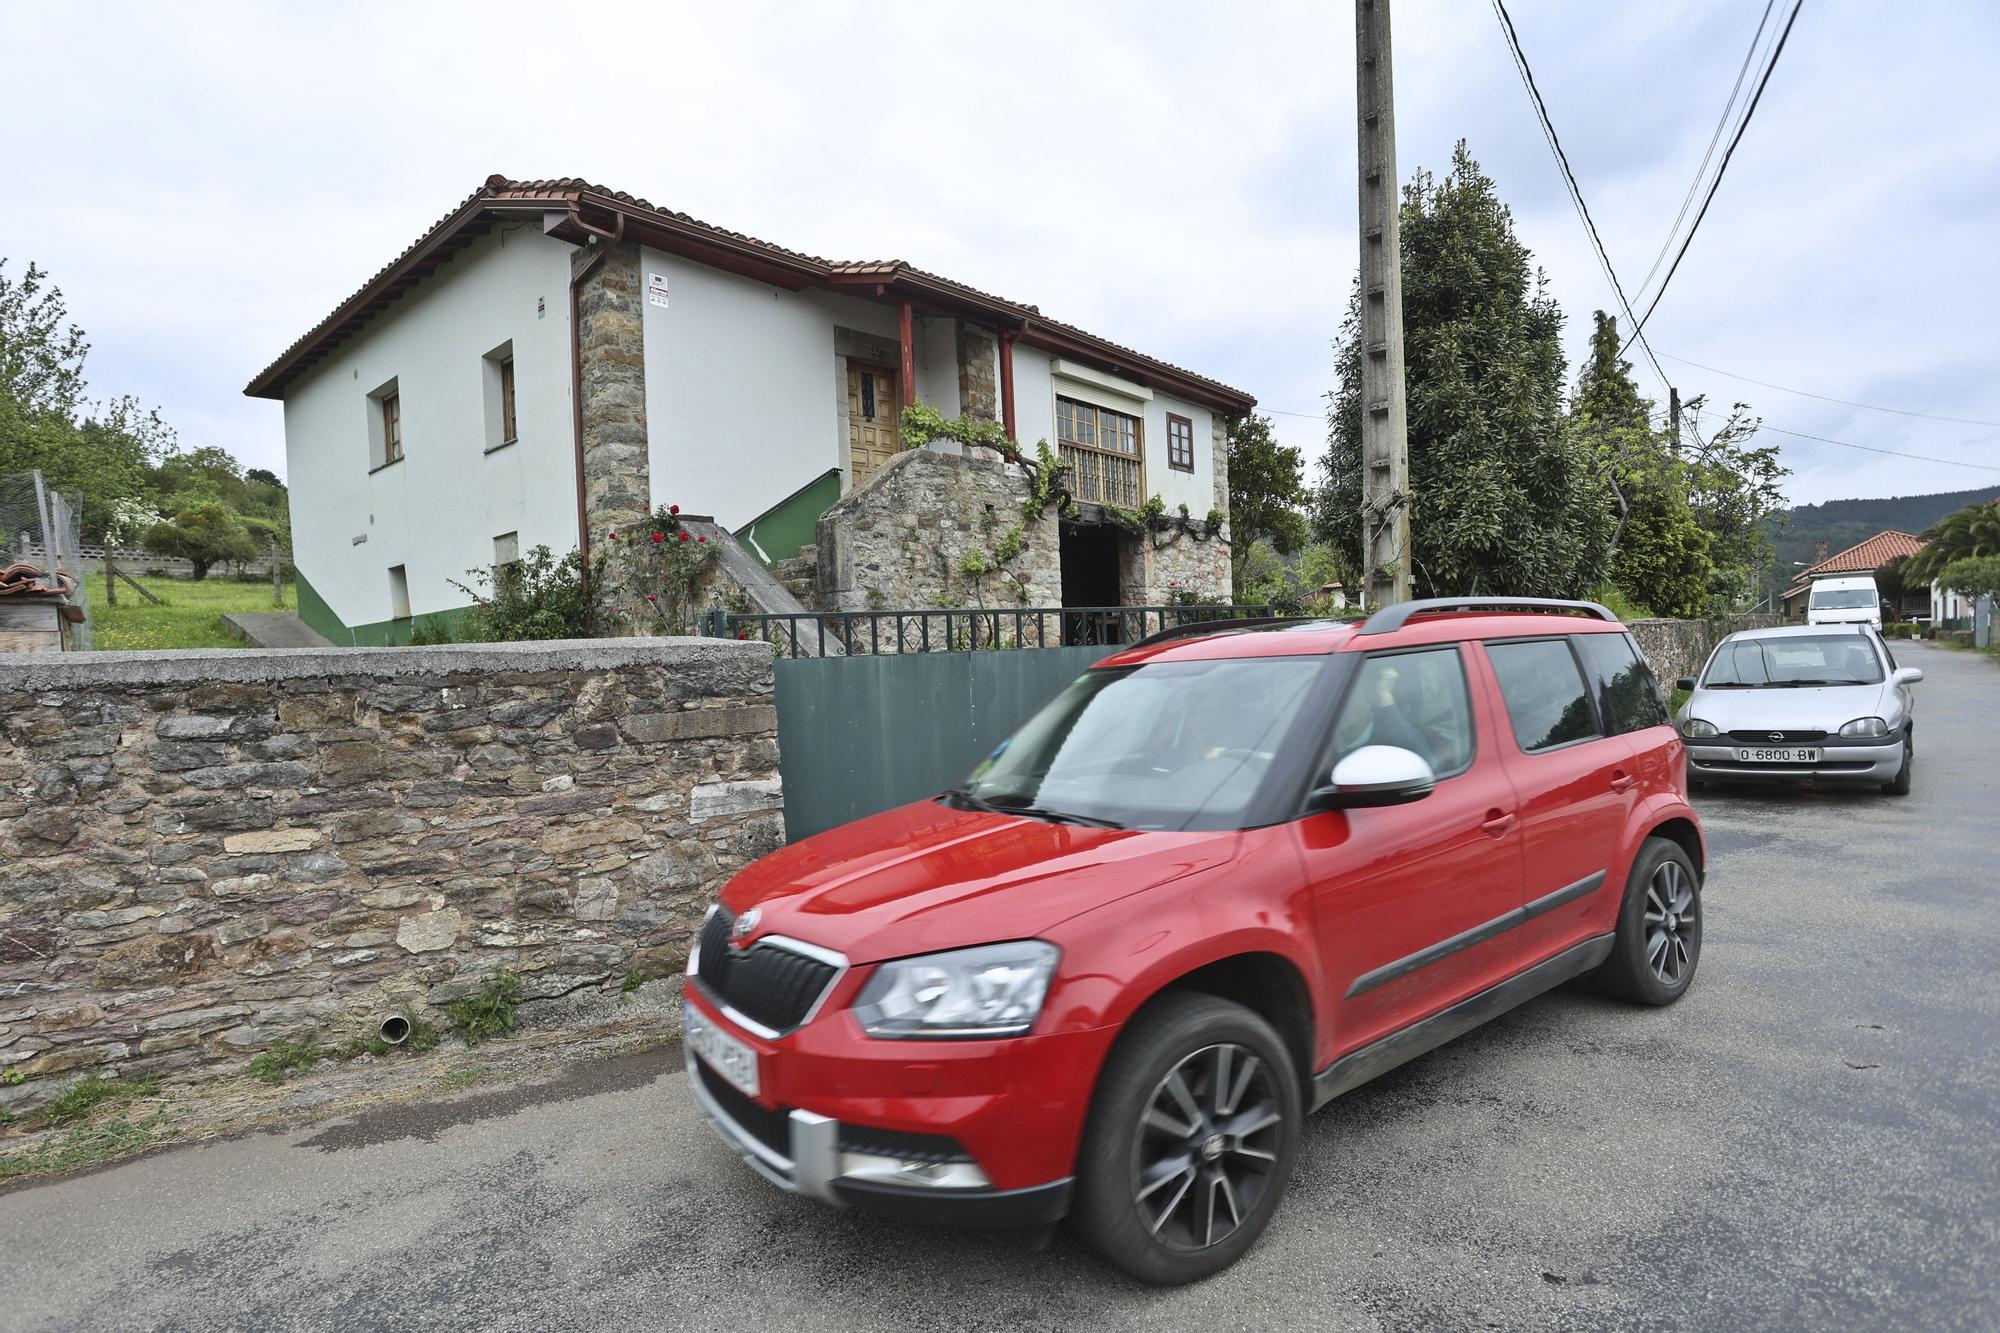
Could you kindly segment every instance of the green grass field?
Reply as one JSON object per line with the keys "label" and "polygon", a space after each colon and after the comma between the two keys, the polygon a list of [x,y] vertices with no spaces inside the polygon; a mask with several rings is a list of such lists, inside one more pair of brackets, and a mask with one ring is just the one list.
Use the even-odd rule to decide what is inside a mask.
{"label": "green grass field", "polygon": [[[92,619],[93,649],[103,651],[181,648],[229,648],[245,646],[221,624],[221,615],[232,611],[274,611],[270,583],[242,583],[220,580],[196,582],[140,575],[136,580],[166,604],[158,607],[148,603],[120,580],[117,606],[107,605],[102,571],[86,574],[87,597]],[[294,584],[284,584],[285,609],[297,609]]]}

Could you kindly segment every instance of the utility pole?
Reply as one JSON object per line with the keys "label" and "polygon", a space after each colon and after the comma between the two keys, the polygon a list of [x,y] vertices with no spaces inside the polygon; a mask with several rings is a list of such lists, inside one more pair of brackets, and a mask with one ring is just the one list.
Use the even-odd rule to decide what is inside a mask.
{"label": "utility pole", "polygon": [[1672,453],[1678,458],[1680,452],[1681,434],[1681,402],[1677,387],[1669,385],[1670,401],[1670,436]]}
{"label": "utility pole", "polygon": [[1398,179],[1396,166],[1389,0],[1355,0],[1359,206],[1361,242],[1362,324],[1361,440],[1363,469],[1361,515],[1364,595],[1371,608],[1411,599],[1407,421],[1401,296]]}

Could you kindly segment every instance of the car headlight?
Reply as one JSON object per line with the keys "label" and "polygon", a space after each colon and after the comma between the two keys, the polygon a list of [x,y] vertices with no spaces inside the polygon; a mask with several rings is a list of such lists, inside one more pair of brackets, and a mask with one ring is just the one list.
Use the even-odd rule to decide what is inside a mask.
{"label": "car headlight", "polygon": [[1027,1033],[1038,1016],[1061,952],[1053,944],[1027,939],[892,961],[879,966],[855,1002],[854,1010],[864,1030],[871,1036],[887,1038],[992,1038]]}
{"label": "car headlight", "polygon": [[1888,736],[1888,727],[1886,721],[1879,717],[1870,716],[1855,719],[1844,724],[1839,730],[1839,736],[1846,738],[1879,738]]}
{"label": "car headlight", "polygon": [[1708,722],[1697,718],[1688,718],[1681,724],[1681,733],[1686,738],[1714,738],[1720,734],[1717,728]]}

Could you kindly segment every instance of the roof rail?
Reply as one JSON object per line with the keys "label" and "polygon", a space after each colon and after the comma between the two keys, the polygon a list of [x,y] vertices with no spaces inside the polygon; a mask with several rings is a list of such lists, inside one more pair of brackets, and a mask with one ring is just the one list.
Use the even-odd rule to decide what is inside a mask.
{"label": "roof rail", "polygon": [[1480,611],[1585,612],[1597,618],[1615,623],[1619,618],[1602,604],[1587,601],[1529,597],[1471,596],[1467,597],[1419,599],[1389,606],[1371,615],[1357,633],[1363,635],[1387,634],[1401,628],[1413,617],[1420,614],[1451,611]]}
{"label": "roof rail", "polygon": [[1269,629],[1283,626],[1319,623],[1336,624],[1342,622],[1326,617],[1298,617],[1268,616],[1219,619],[1187,622],[1155,632],[1131,644],[1128,648],[1137,648],[1210,633],[1242,629]]}

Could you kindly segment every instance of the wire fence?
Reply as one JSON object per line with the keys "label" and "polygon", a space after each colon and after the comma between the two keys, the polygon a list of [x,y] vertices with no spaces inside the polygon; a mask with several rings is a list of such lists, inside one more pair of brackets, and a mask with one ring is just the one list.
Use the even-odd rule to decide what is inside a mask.
{"label": "wire fence", "polygon": [[71,629],[71,641],[76,648],[87,651],[91,645],[80,538],[80,497],[59,492],[47,484],[40,471],[0,474],[0,568],[26,564],[42,571],[44,585],[53,588],[62,585],[61,574],[75,581],[68,600],[84,611],[85,618]]}

